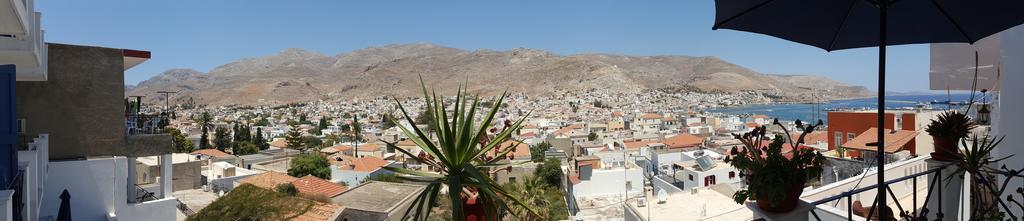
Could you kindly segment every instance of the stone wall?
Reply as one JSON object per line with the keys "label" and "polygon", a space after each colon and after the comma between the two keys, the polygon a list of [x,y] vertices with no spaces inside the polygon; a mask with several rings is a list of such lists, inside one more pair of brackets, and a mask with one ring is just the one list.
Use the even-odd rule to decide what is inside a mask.
{"label": "stone wall", "polygon": [[26,134],[50,133],[50,159],[56,160],[67,159],[79,159],[92,156],[102,156],[125,155],[124,99],[123,54],[121,49],[55,44],[49,43],[48,48],[48,81],[16,82],[17,110],[17,118],[26,120]]}

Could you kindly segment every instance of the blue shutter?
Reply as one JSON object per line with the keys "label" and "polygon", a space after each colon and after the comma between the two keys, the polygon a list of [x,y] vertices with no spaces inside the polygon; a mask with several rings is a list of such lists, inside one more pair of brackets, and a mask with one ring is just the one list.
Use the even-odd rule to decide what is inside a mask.
{"label": "blue shutter", "polygon": [[18,169],[17,150],[17,127],[15,117],[15,86],[16,72],[15,65],[0,65],[0,181],[3,185],[0,189],[6,189],[9,184],[13,181]]}

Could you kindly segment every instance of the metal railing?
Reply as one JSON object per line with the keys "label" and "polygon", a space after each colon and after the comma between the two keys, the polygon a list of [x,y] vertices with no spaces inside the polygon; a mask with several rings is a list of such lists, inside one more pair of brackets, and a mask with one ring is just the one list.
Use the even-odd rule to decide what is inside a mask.
{"label": "metal railing", "polygon": [[159,134],[164,133],[163,129],[169,124],[170,117],[166,114],[130,114],[126,116],[125,126],[127,135],[148,134]]}
{"label": "metal railing", "polygon": [[15,191],[12,197],[12,216],[14,221],[20,221],[24,219],[23,211],[25,198],[24,187],[24,173],[22,170],[18,170],[13,180],[8,184],[3,187],[6,189],[10,189]]}
{"label": "metal railing", "polygon": [[141,186],[137,184],[136,185],[136,193],[137,191],[135,203],[140,203],[148,201],[157,200],[157,199],[154,193],[149,191],[145,189]]}
{"label": "metal railing", "polygon": [[[943,220],[947,214],[942,213],[943,203],[954,203],[961,206],[967,205],[963,200],[970,200],[970,208],[960,208],[964,213],[962,218],[973,220],[1020,220],[1024,212],[1024,205],[1018,198],[1024,198],[1024,188],[1013,179],[1024,179],[1024,170],[1015,170],[1007,169],[1005,165],[1000,169],[990,168],[979,172],[962,174],[948,174],[943,178],[943,171],[957,165],[947,164],[924,171],[884,182],[888,198],[892,198],[899,214],[888,214],[884,211],[875,212],[881,208],[888,208],[888,205],[878,205],[878,198],[874,200],[866,214],[856,214],[860,216],[865,216],[864,220],[872,220],[873,216],[878,220],[928,220],[929,211],[935,209],[934,220]],[[816,212],[818,205],[835,201],[838,206],[839,200],[846,199],[846,220],[854,220],[853,197],[862,192],[878,189],[878,184],[860,188],[808,203],[814,206],[810,211],[810,215],[819,221],[823,220]],[[966,199],[953,196],[956,202],[943,202],[944,185],[948,185],[948,179],[956,177],[962,180],[961,185],[968,185],[971,197]],[[902,205],[899,199],[890,186],[895,183],[902,182],[912,179],[913,201],[909,208]],[[918,194],[917,189],[919,177],[932,175],[924,200],[923,207],[918,207]],[[934,197],[936,208],[928,208]]]}
{"label": "metal railing", "polygon": [[[918,178],[924,176],[934,174],[931,178],[930,184],[923,205],[927,205],[932,198],[933,192],[937,192],[937,206],[942,209],[942,188],[943,182],[939,180],[942,176],[942,170],[949,166],[945,165],[924,171],[884,182],[882,185],[888,186],[892,184],[908,180],[912,180],[913,199],[911,207],[907,209],[902,205],[892,190],[892,188],[885,188],[888,193],[889,197],[893,198],[899,212],[899,217],[896,219],[911,220],[926,220],[930,209],[926,208],[918,209],[917,199],[918,195],[916,192],[918,183]],[[853,197],[857,194],[867,191],[874,190],[878,190],[879,184],[864,187],[841,193],[841,194],[808,203],[815,207],[819,205],[843,199],[846,199],[847,220],[854,220]],[[877,197],[873,201],[870,209],[865,216],[865,220],[872,220],[876,209],[887,207],[887,205],[879,206]],[[810,213],[816,220],[821,221],[821,217],[815,212],[816,208],[811,208]],[[944,215],[940,209],[936,214],[937,220],[942,220]],[[879,216],[892,215],[896,214],[889,214],[879,211]],[[878,217],[878,220],[887,220],[887,217]]]}
{"label": "metal railing", "polygon": [[177,203],[177,209],[179,209],[184,215],[189,216],[190,216],[196,213],[185,204],[178,199],[176,199]]}

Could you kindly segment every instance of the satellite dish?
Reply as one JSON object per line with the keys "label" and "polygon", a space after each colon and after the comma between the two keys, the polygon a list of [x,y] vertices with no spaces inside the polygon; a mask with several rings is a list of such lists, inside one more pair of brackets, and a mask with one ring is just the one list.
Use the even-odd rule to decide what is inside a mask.
{"label": "satellite dish", "polygon": [[661,204],[665,203],[667,200],[667,192],[663,189],[662,189],[658,191],[657,195],[658,203]]}

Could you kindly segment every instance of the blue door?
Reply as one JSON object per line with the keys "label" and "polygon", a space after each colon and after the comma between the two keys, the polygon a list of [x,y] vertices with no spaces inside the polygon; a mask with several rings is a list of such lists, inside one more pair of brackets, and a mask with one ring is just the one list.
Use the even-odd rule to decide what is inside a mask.
{"label": "blue door", "polygon": [[17,150],[17,127],[15,117],[15,84],[16,74],[14,65],[0,65],[0,185],[0,189],[7,189],[13,180],[18,169]]}

